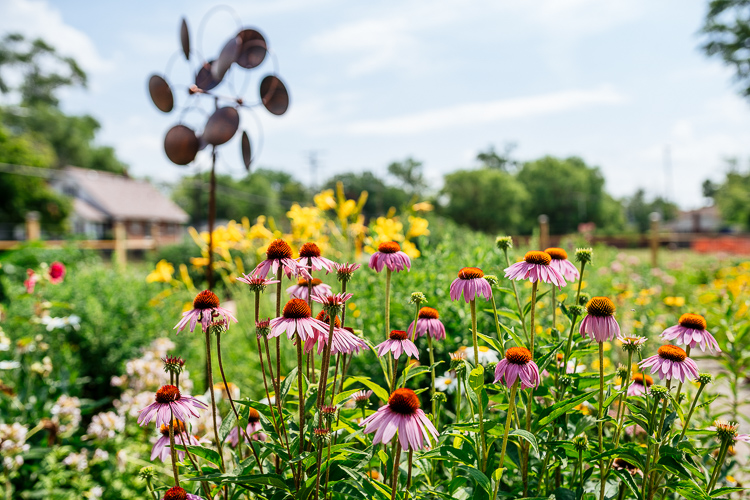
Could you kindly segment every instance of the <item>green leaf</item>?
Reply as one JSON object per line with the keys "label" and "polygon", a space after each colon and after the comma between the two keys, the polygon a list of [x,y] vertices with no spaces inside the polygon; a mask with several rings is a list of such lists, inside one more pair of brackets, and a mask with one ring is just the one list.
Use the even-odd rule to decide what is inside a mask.
{"label": "green leaf", "polygon": [[349,398],[350,396],[359,391],[359,389],[354,389],[352,390],[344,391],[336,395],[333,402],[334,406]]}
{"label": "green leaf", "polygon": [[561,488],[556,489],[553,493],[556,500],[576,500],[576,495],[574,491],[566,488]]}
{"label": "green leaf", "polygon": [[495,339],[481,333],[477,333],[478,337],[480,338],[487,343],[494,349],[499,352],[503,352],[504,350],[499,342]]}
{"label": "green leaf", "polygon": [[529,432],[525,430],[521,429],[517,429],[510,432],[508,436],[518,436],[524,439],[530,443],[537,455],[539,455],[539,451],[537,441],[535,436]]}
{"label": "green leaf", "polygon": [[219,438],[221,442],[225,441],[232,428],[237,426],[237,419],[233,411],[230,411],[228,415],[223,419],[219,431]]}
{"label": "green leaf", "polygon": [[574,398],[563,401],[542,410],[538,416],[539,420],[534,425],[539,427],[544,426],[553,421],[558,417],[592,397],[597,391],[593,390],[584,393]]}
{"label": "green leaf", "polygon": [[736,487],[722,487],[711,492],[710,494],[711,498],[716,498],[721,496],[730,494],[736,492],[744,491],[748,488]]}
{"label": "green leaf", "polygon": [[483,489],[488,493],[490,493],[491,483],[488,477],[483,473],[479,470],[475,468],[464,465],[459,465],[457,468],[458,471],[463,471],[471,477],[476,483],[479,486]]}
{"label": "green leaf", "polygon": [[[200,446],[194,445],[190,445],[186,447],[188,451],[197,456],[206,460],[214,465],[221,466],[221,459],[218,453],[212,449]],[[175,445],[175,449],[185,451],[185,446],[183,445]]]}
{"label": "green leaf", "polygon": [[258,474],[234,476],[229,476],[225,475],[222,482],[264,485],[273,486],[273,487],[282,489],[286,491],[290,491],[290,487],[285,483],[282,476],[276,474],[269,473],[265,474]]}
{"label": "green leaf", "polygon": [[378,398],[383,401],[388,401],[389,397],[389,393],[383,388],[369,379],[368,377],[352,376],[353,377],[348,377],[348,381],[357,382],[361,383],[373,391]]}
{"label": "green leaf", "polygon": [[517,346],[521,347],[525,347],[526,345],[515,332],[513,328],[509,328],[505,325],[501,323],[500,324],[501,328],[507,333],[508,333],[516,344]]}
{"label": "green leaf", "polygon": [[551,362],[552,358],[563,345],[564,345],[565,341],[561,341],[560,343],[546,354],[536,363],[541,373],[545,368],[546,370],[547,365]]}
{"label": "green leaf", "polygon": [[292,385],[292,384],[296,382],[297,374],[297,369],[295,366],[289,373],[282,383],[280,391],[281,395],[281,399],[282,407],[284,402]]}
{"label": "green leaf", "polygon": [[469,385],[474,391],[478,393],[484,385],[484,368],[482,365],[478,365],[477,367],[472,370],[469,375]]}

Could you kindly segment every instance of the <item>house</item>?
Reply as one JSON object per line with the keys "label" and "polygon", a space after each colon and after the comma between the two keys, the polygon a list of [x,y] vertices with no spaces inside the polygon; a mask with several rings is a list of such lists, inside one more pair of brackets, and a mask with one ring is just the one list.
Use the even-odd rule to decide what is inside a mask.
{"label": "house", "polygon": [[688,211],[680,211],[677,215],[675,219],[669,221],[664,224],[664,229],[675,232],[682,233],[713,233],[720,232],[723,227],[723,222],[718,209],[715,205]]}
{"label": "house", "polygon": [[155,244],[173,243],[181,240],[185,225],[189,218],[188,214],[148,182],[106,172],[74,167],[64,167],[50,182],[51,186],[58,191],[73,198],[73,213],[71,217],[71,226],[73,233],[92,239],[112,239],[114,224],[122,221],[127,239],[153,239]]}

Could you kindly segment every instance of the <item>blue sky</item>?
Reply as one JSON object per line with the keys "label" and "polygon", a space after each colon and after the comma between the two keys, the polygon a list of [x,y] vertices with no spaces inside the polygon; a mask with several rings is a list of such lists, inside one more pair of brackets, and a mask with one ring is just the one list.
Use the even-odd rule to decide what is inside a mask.
{"label": "blue sky", "polygon": [[[256,143],[258,120],[262,125],[264,146],[257,165],[292,171],[302,182],[311,182],[307,151],[319,151],[319,182],[337,172],[367,169],[384,174],[389,162],[411,156],[423,161],[431,185],[440,188],[443,173],[475,165],[476,152],[494,143],[499,151],[507,140],[519,144],[514,154],[523,161],[544,155],[579,156],[602,169],[609,193],[623,197],[644,186],[651,194],[667,194],[686,209],[703,205],[700,186],[705,178],[720,179],[725,169],[723,158],[730,156],[750,157],[750,106],[736,95],[731,70],[699,53],[699,30],[706,7],[705,0],[626,1],[575,0],[478,1],[414,0],[363,2],[335,0],[260,0],[222,2],[233,7],[243,24],[262,30],[279,61],[279,73],[289,87],[293,104],[281,119],[261,110],[241,116]],[[180,117],[162,114],[152,105],[145,89],[150,73],[164,73],[170,57],[178,51],[178,26],[182,15],[187,16],[194,42],[207,57],[213,57],[239,26],[231,14],[219,10],[207,21],[202,42],[196,39],[199,23],[212,4],[205,1],[164,2],[135,0],[127,2],[5,0],[0,3],[0,32],[11,30],[44,37],[64,53],[76,57],[91,76],[89,90],[66,92],[63,105],[68,112],[93,114],[104,125],[98,141],[114,146],[135,175],[169,181],[207,165],[205,152],[192,168],[172,166],[162,151],[163,135]],[[237,141],[222,147],[219,171],[241,175],[243,170]],[[176,56],[168,77],[171,83],[190,82],[192,73],[182,58]],[[258,80],[274,69],[267,63],[250,73],[247,101],[257,99]],[[186,114],[185,122],[200,129],[205,119],[199,111]],[[671,184],[665,175],[664,158],[667,147],[672,168]],[[244,74],[235,68],[237,88]],[[178,89],[178,103],[185,92]]]}

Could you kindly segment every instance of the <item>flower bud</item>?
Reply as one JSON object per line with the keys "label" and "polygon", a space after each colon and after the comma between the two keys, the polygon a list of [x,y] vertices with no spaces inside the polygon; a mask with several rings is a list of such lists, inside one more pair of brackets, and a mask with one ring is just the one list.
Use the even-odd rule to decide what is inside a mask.
{"label": "flower bud", "polygon": [[219,335],[227,331],[227,323],[223,320],[218,320],[220,321],[215,321],[209,324],[209,333]]}
{"label": "flower bud", "polygon": [[623,382],[627,379],[628,375],[628,367],[625,366],[621,364],[618,364],[617,369],[617,375]]}
{"label": "flower bud", "polygon": [[578,248],[575,252],[575,257],[577,262],[586,263],[590,263],[592,259],[593,249],[591,248]]}
{"label": "flower bud", "polygon": [[562,375],[559,377],[559,381],[562,387],[566,387],[570,385],[572,382],[572,378],[568,375]]}
{"label": "flower bud", "polygon": [[182,358],[169,355],[161,359],[164,363],[164,371],[168,373],[180,374],[183,371],[185,362]]}
{"label": "flower bud", "polygon": [[712,383],[712,378],[713,380],[712,374],[703,372],[705,373],[699,373],[698,378],[698,383],[702,385],[706,385]]}
{"label": "flower bud", "polygon": [[579,297],[579,305],[584,306],[590,301],[591,297],[588,293],[582,292]]}
{"label": "flower bud", "polygon": [[149,480],[153,478],[156,475],[154,467],[150,466],[145,466],[140,469],[139,473],[138,473],[141,478],[145,480]]}
{"label": "flower bud", "polygon": [[583,316],[586,311],[585,307],[581,305],[573,305],[569,307],[569,310],[571,314],[578,317]]}
{"label": "flower bud", "polygon": [[410,303],[415,305],[418,306],[423,303],[427,303],[427,300],[425,295],[421,292],[413,292],[411,295],[410,299]]}
{"label": "flower bud", "polygon": [[322,406],[320,409],[321,418],[328,422],[332,421],[335,417],[338,409],[334,406]]}
{"label": "flower bud", "polygon": [[669,391],[665,386],[659,385],[653,385],[650,389],[650,393],[655,400],[658,401],[662,399],[665,399]]}
{"label": "flower bud", "polygon": [[447,398],[445,393],[438,391],[436,391],[434,395],[432,397],[432,401],[436,401],[438,403],[445,403],[445,402]]}
{"label": "flower bud", "polygon": [[509,250],[513,248],[513,244],[512,237],[508,236],[498,236],[496,239],[496,245],[499,250],[504,251]]}
{"label": "flower bud", "polygon": [[271,330],[270,325],[270,319],[263,319],[265,320],[256,321],[256,333],[258,338],[267,337],[270,333]]}
{"label": "flower bud", "polygon": [[584,434],[577,436],[573,439],[573,444],[576,450],[580,452],[586,451],[589,446],[588,438]]}
{"label": "flower bud", "polygon": [[499,280],[497,276],[493,275],[485,275],[484,278],[490,285],[491,287],[495,287],[499,284]]}
{"label": "flower bud", "polygon": [[315,438],[322,442],[327,442],[330,438],[330,431],[326,428],[317,428],[315,429],[314,430],[314,434]]}

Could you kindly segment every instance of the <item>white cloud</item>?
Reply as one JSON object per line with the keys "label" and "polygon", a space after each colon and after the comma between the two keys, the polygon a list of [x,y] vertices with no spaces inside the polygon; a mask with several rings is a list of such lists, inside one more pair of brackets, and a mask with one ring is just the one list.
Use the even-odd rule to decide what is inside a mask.
{"label": "white cloud", "polygon": [[59,10],[44,0],[5,0],[0,3],[0,32],[20,32],[28,37],[41,38],[55,47],[61,55],[73,57],[85,71],[92,73],[98,73],[110,71],[116,66],[101,56],[91,38],[79,30],[65,23]]}
{"label": "white cloud", "polygon": [[616,105],[625,101],[625,96],[608,86],[595,89],[562,91],[534,96],[462,104],[390,118],[360,121],[349,124],[342,128],[348,133],[355,135],[376,135],[413,134],[443,129],[478,125],[510,119],[528,118],[588,107],[594,105]]}

